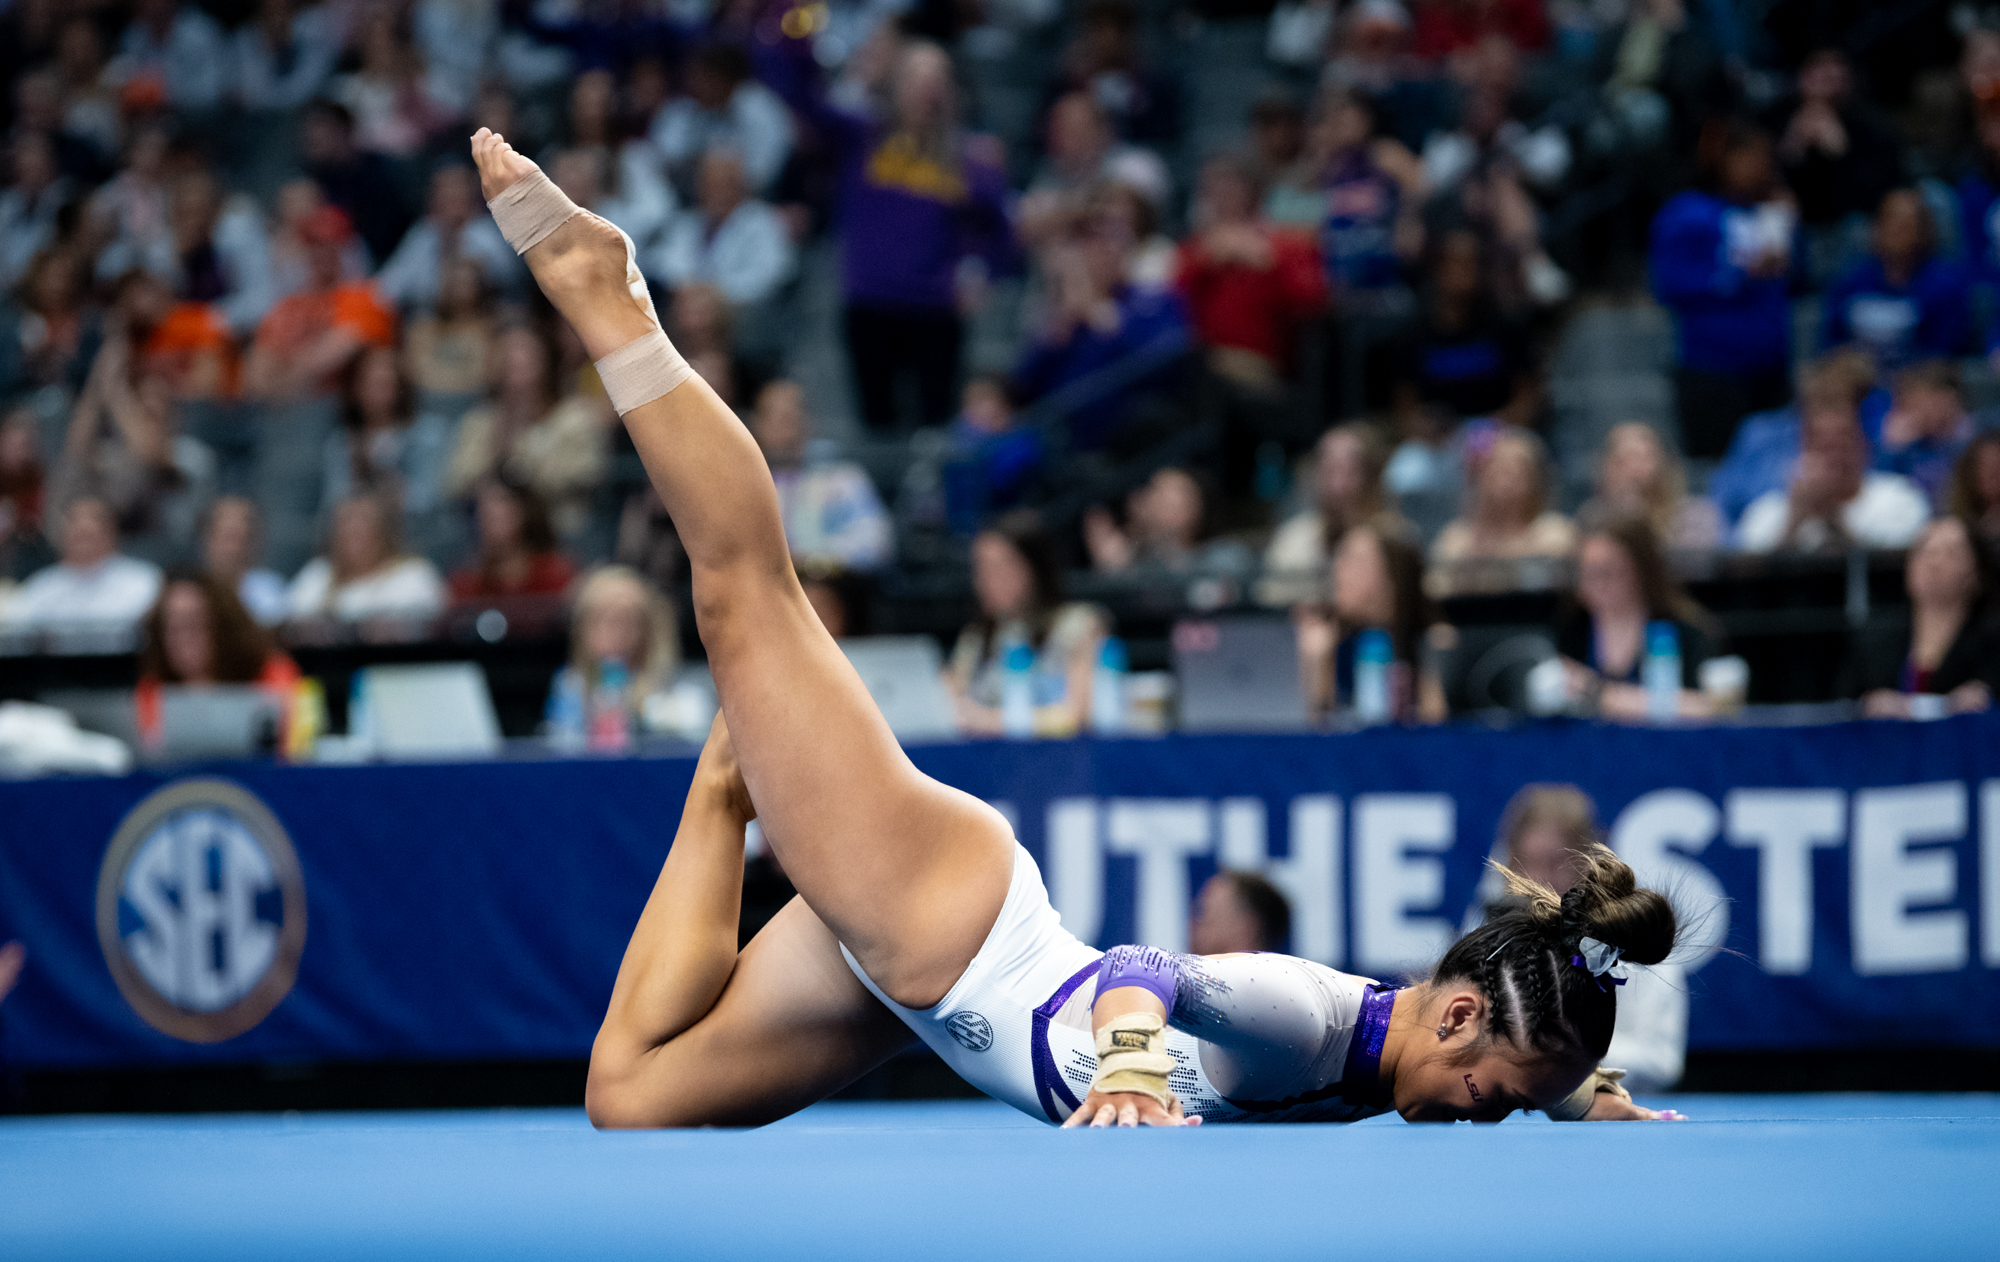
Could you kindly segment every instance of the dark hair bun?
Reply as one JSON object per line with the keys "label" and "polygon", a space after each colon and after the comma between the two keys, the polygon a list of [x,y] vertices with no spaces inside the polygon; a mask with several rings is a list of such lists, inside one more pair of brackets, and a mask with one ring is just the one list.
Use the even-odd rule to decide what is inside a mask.
{"label": "dark hair bun", "polygon": [[1524,900],[1532,917],[1552,929],[1563,952],[1573,952],[1581,938],[1589,937],[1618,947],[1624,959],[1643,966],[1661,963],[1672,953],[1678,936],[1678,919],[1671,903],[1657,891],[1639,887],[1633,869],[1603,844],[1594,844],[1573,849],[1567,860],[1578,878],[1567,893],[1557,898],[1550,889],[1510,871],[1502,870],[1511,894]]}

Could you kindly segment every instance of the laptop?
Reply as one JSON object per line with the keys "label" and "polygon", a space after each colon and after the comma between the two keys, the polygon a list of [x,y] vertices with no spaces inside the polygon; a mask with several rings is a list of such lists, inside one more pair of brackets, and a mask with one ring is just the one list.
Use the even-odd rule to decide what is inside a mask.
{"label": "laptop", "polygon": [[927,636],[877,636],[843,639],[839,643],[898,739],[907,742],[949,740],[958,736],[952,704],[941,680],[942,656],[935,640]]}
{"label": "laptop", "polygon": [[1311,726],[1298,666],[1295,632],[1289,620],[1281,617],[1234,616],[1183,620],[1174,626],[1171,640],[1173,667],[1179,694],[1179,730],[1186,732],[1276,732],[1301,730]]}
{"label": "laptop", "polygon": [[271,752],[280,738],[281,703],[276,697],[253,685],[219,685],[196,688],[168,685],[161,690],[161,740],[153,746],[143,746],[137,729],[133,695],[130,690],[57,690],[42,694],[39,700],[67,711],[82,729],[119,738],[138,751],[145,762],[152,764],[253,757]]}

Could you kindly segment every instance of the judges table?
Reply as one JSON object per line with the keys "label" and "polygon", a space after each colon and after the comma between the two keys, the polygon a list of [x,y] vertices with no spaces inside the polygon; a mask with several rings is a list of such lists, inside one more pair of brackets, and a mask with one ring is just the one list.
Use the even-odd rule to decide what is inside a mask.
{"label": "judges table", "polygon": [[[1475,903],[1502,809],[1523,784],[1576,782],[1596,798],[1612,844],[1691,914],[1689,1044],[1698,1051],[2000,1046],[2000,714],[1920,724],[1848,723],[1806,728],[1631,728],[1562,721],[1517,728],[1378,729],[1349,734],[969,743],[912,749],[922,769],[997,805],[1041,866],[1064,922],[1086,941],[1185,947],[1190,894],[1219,864],[1265,870],[1293,900],[1292,951],[1379,978],[1421,969],[1448,945]],[[578,1058],[587,1054],[628,935],[668,848],[694,763],[688,756],[339,767],[236,763],[110,778],[0,783],[0,938],[26,942],[30,963],[6,1009],[0,1056],[17,1068],[76,1069],[283,1062]]]}

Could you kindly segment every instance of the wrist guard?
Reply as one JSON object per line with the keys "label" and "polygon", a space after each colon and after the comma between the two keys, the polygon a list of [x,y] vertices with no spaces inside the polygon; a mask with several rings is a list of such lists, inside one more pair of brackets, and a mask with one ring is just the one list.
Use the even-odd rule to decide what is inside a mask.
{"label": "wrist guard", "polygon": [[1607,1093],[1629,1100],[1630,1096],[1620,1082],[1627,1074],[1623,1069],[1600,1067],[1593,1071],[1570,1096],[1543,1111],[1554,1121],[1581,1121],[1586,1117],[1598,1093]]}
{"label": "wrist guard", "polygon": [[1131,1013],[1116,1018],[1096,1031],[1098,1069],[1089,1089],[1094,1092],[1145,1094],[1165,1108],[1172,1109],[1175,1098],[1168,1086],[1168,1075],[1176,1063],[1166,1048],[1163,1018],[1151,1013]]}

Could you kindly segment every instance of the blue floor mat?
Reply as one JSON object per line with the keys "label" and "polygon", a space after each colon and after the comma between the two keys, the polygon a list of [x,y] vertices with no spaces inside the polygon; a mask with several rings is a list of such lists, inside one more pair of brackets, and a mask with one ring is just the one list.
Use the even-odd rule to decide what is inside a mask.
{"label": "blue floor mat", "polygon": [[1192,1131],[1060,1133],[989,1101],[822,1105],[765,1130],[595,1134],[579,1112],[563,1110],[184,1117],[76,1117],[0,1120],[0,1259],[225,1259],[924,1258],[1367,1259],[1880,1259],[2000,1257],[1992,1207],[2000,1195],[2000,1096],[1840,1096],[1681,1096],[1670,1103],[1696,1120],[1676,1124],[1560,1125],[1524,1118],[1496,1127],[1411,1127],[1391,1117],[1351,1126],[1211,1127]]}

